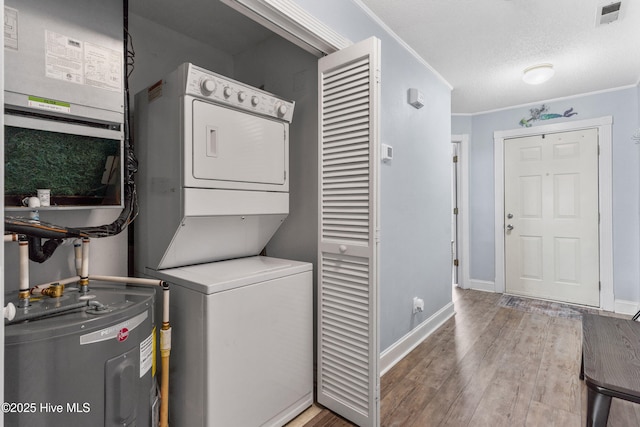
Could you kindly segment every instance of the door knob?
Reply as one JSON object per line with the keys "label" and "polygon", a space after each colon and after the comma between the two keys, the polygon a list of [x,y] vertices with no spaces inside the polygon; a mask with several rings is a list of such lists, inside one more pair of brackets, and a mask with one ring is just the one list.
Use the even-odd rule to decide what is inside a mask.
{"label": "door knob", "polygon": [[514,226],[511,224],[507,224],[506,228],[508,232],[509,231],[510,231],[514,229]]}

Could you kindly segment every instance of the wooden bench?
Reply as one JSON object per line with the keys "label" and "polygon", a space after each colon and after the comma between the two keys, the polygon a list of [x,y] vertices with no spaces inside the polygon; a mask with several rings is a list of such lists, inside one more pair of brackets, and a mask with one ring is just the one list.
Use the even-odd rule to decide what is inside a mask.
{"label": "wooden bench", "polygon": [[582,322],[583,341],[582,346],[582,363],[580,375],[580,379],[584,379],[588,388],[587,427],[606,427],[611,403],[611,397],[615,397],[640,404],[640,322],[624,319],[588,314],[584,314]]}

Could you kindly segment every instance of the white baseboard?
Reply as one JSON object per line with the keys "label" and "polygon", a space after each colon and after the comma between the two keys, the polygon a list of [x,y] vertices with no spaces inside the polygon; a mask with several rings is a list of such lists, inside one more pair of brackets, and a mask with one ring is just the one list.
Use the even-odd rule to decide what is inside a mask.
{"label": "white baseboard", "polygon": [[614,312],[617,313],[630,315],[634,315],[640,308],[639,304],[637,302],[621,300],[614,300]]}
{"label": "white baseboard", "polygon": [[380,360],[380,377],[384,374],[429,336],[445,322],[455,314],[453,302],[451,302],[445,306],[429,318],[424,321],[419,325],[388,348],[381,353]]}
{"label": "white baseboard", "polygon": [[469,289],[484,291],[489,292],[496,292],[495,289],[495,282],[485,281],[473,279],[470,279],[469,284]]}

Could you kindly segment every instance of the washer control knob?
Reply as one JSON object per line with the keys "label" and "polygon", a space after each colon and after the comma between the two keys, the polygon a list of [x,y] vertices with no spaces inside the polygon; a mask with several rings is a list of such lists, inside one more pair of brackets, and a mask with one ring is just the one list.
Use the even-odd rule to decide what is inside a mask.
{"label": "washer control knob", "polygon": [[216,84],[214,80],[206,78],[207,79],[203,79],[200,83],[200,89],[202,94],[206,96],[210,95],[215,92],[216,88]]}
{"label": "washer control knob", "polygon": [[225,98],[230,98],[233,93],[233,91],[231,87],[227,86],[226,85],[223,91],[223,94]]}
{"label": "washer control knob", "polygon": [[281,118],[285,116],[288,110],[287,106],[281,103],[276,106],[276,112],[277,116]]}
{"label": "washer control knob", "polygon": [[254,107],[258,105],[259,103],[260,102],[258,97],[257,96],[253,96],[251,99],[251,103]]}
{"label": "washer control knob", "polygon": [[243,102],[245,101],[246,97],[247,96],[245,92],[241,91],[237,94],[238,101]]}

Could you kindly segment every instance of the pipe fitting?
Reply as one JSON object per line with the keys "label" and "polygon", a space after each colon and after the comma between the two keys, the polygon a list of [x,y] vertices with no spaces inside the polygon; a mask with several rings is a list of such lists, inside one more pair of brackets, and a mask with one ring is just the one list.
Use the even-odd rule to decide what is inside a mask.
{"label": "pipe fitting", "polygon": [[41,291],[42,295],[48,296],[52,298],[58,298],[62,296],[63,294],[64,288],[64,284],[56,283],[55,283]]}
{"label": "pipe fitting", "polygon": [[24,308],[29,306],[30,304],[30,294],[29,290],[20,290],[19,293],[19,301],[18,305],[20,308]]}

